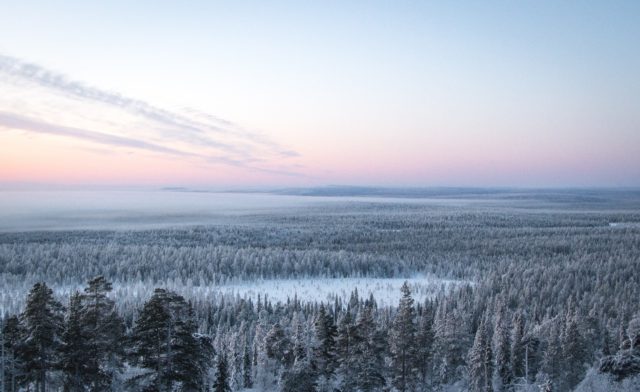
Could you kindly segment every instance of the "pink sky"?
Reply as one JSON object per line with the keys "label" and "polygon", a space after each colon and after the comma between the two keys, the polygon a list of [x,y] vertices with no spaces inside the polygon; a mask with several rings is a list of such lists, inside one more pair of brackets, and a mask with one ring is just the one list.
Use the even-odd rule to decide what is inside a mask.
{"label": "pink sky", "polygon": [[640,186],[640,52],[636,49],[640,36],[636,1],[616,6],[545,3],[488,5],[420,4],[282,4],[271,7],[198,3],[188,8],[167,4],[148,6],[117,1],[108,5],[39,4],[15,3],[0,15],[0,184],[117,185],[237,187],[252,186],[299,186],[337,184],[422,186]]}

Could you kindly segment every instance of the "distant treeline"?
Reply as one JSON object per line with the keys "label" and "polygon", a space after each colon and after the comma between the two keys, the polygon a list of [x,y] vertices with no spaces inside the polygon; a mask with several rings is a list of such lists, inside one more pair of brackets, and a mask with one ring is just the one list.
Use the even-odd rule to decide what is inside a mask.
{"label": "distant treeline", "polygon": [[[32,336],[27,315],[37,282],[47,282],[52,287],[75,287],[100,275],[100,287],[142,284],[147,289],[120,297],[103,287],[100,299],[122,335],[104,346],[119,347],[115,354],[99,354],[101,371],[109,371],[113,390],[141,390],[163,378],[158,371],[178,372],[178,365],[144,365],[138,338],[146,309],[162,315],[158,334],[175,340],[179,334],[197,354],[186,366],[199,366],[197,386],[212,388],[220,373],[234,392],[251,385],[258,390],[307,390],[376,391],[394,387],[406,391],[452,388],[477,391],[544,390],[567,391],[582,382],[599,383],[601,391],[627,385],[640,368],[637,337],[640,329],[640,226],[609,227],[610,222],[640,222],[638,211],[609,209],[582,211],[492,207],[468,208],[398,204],[358,205],[328,209],[310,209],[304,214],[274,214],[239,217],[237,224],[195,228],[123,232],[107,231],[8,233],[0,235],[0,282],[5,329],[14,325],[14,341],[18,348]],[[475,282],[414,305],[408,297],[397,307],[378,307],[374,298],[363,298],[354,292],[350,301],[327,303],[274,302],[230,297],[200,298],[181,289],[184,299],[171,290],[266,278],[337,277],[406,277],[418,273]],[[86,290],[70,298],[49,296],[55,321],[55,358],[60,358],[70,320],[78,317],[82,339],[99,329],[95,323],[86,328],[92,283]],[[57,359],[49,365],[40,357],[49,382],[62,388],[68,375]],[[12,378],[25,387],[43,382],[18,372]],[[188,390],[187,382],[172,378],[174,385]],[[51,292],[42,283],[36,292]],[[16,348],[16,367],[23,352]],[[410,347],[402,346],[404,339],[412,339]],[[187,350],[176,346],[171,355]],[[398,351],[408,355],[402,363]],[[151,390],[170,390],[165,385]],[[367,373],[357,366],[367,364]],[[74,307],[80,316],[71,317]]]}

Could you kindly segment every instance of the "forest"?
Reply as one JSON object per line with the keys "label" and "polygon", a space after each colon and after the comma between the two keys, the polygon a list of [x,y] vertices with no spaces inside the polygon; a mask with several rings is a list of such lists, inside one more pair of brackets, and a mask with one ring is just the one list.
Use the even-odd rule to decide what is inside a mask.
{"label": "forest", "polygon": [[[438,202],[356,201],[284,211],[244,214],[207,225],[137,230],[55,230],[0,233],[1,384],[3,391],[417,391],[640,391],[640,196],[624,192],[624,202],[610,200],[612,195],[579,197],[563,194],[553,198],[445,201]],[[231,284],[321,278],[344,283],[347,295],[335,295],[332,300],[300,298],[292,291],[285,301],[273,293],[277,286],[255,296],[215,290]],[[348,286],[351,278],[412,280],[418,275],[452,282],[418,297],[419,285],[403,284],[393,305],[382,299],[383,291],[363,292]]]}

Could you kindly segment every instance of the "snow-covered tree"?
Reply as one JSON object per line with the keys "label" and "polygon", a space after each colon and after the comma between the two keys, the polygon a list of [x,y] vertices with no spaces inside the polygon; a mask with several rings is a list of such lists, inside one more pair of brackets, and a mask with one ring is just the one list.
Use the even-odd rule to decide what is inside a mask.
{"label": "snow-covered tree", "polygon": [[114,301],[106,296],[112,291],[112,285],[102,275],[90,280],[80,297],[81,303],[81,309],[80,316],[82,344],[85,353],[84,374],[86,385],[90,391],[101,391],[108,390],[116,374],[121,367],[122,345],[124,334],[124,324],[122,319],[116,311]]}
{"label": "snow-covered tree", "polygon": [[2,391],[13,392],[17,392],[21,382],[21,378],[23,370],[23,364],[20,359],[20,345],[23,337],[19,320],[17,316],[10,316],[5,319],[2,325],[1,335],[2,365]]}
{"label": "snow-covered tree", "polygon": [[233,392],[229,384],[229,375],[228,366],[227,362],[226,355],[222,354],[218,358],[216,370],[216,376],[215,381],[213,385],[213,392]]}
{"label": "snow-covered tree", "polygon": [[92,362],[89,357],[90,353],[86,346],[87,340],[83,326],[82,319],[82,300],[80,294],[77,292],[70,297],[69,304],[65,321],[62,342],[60,367],[64,375],[64,390],[67,392],[76,392],[85,391],[87,386],[91,384],[89,367]]}
{"label": "snow-covered tree", "polygon": [[492,351],[494,359],[494,368],[493,385],[496,392],[508,390],[513,380],[513,375],[511,367],[511,360],[510,356],[511,352],[510,331],[508,319],[504,306],[499,300],[494,317],[494,329],[492,343]]}
{"label": "snow-covered tree", "polygon": [[568,315],[562,337],[562,354],[564,367],[563,384],[569,389],[574,388],[580,381],[585,374],[586,366],[586,355],[585,344],[579,329],[577,315]]}
{"label": "snow-covered tree", "polygon": [[63,306],[53,297],[53,291],[44,283],[36,283],[29,293],[24,311],[21,315],[21,325],[23,332],[23,341],[21,345],[21,361],[23,365],[24,373],[23,379],[27,386],[33,386],[37,392],[45,392],[48,388],[48,376],[58,368],[60,357],[59,357],[64,326]]}
{"label": "snow-covered tree", "polygon": [[318,388],[327,389],[332,389],[330,386],[333,381],[337,366],[336,351],[336,341],[337,329],[330,314],[326,310],[324,304],[321,304],[315,322],[315,335],[316,343],[314,349],[313,361],[317,374],[319,378],[318,383]]}
{"label": "snow-covered tree", "polygon": [[474,392],[493,392],[493,384],[492,380],[493,374],[493,366],[492,349],[490,329],[484,317],[481,321],[476,333],[473,345],[469,353],[469,357],[468,361],[470,389]]}
{"label": "snow-covered tree", "polygon": [[400,392],[404,392],[412,390],[417,377],[418,370],[416,366],[417,355],[416,344],[416,332],[414,303],[408,283],[406,281],[401,288],[402,295],[389,337],[390,344],[392,383]]}
{"label": "snow-covered tree", "polygon": [[145,304],[135,325],[132,338],[133,348],[132,352],[134,363],[140,365],[146,372],[131,381],[148,385],[161,391],[170,390],[176,385],[188,386],[193,389],[203,384],[205,365],[201,351],[202,347],[195,337],[196,327],[192,320],[190,307],[183,297],[163,289],[156,289],[150,300]]}

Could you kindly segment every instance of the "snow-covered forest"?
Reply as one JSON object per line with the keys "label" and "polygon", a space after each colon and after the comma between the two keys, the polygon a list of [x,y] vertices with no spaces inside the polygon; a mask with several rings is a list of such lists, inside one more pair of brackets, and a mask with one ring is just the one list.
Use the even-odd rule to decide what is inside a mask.
{"label": "snow-covered forest", "polygon": [[414,202],[357,200],[235,215],[196,226],[158,228],[0,232],[1,387],[5,391],[396,391],[640,391],[640,195],[632,192],[593,192],[537,195],[508,194],[493,198]]}

